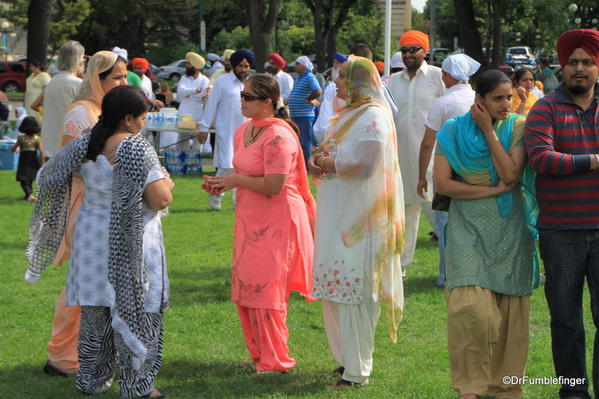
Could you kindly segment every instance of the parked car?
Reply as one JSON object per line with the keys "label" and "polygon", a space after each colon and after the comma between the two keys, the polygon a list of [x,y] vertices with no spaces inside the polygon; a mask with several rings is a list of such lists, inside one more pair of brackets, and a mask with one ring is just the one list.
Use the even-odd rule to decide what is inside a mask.
{"label": "parked car", "polygon": [[430,60],[430,49],[425,56],[425,58],[426,62],[435,66],[441,67],[444,60],[451,54],[452,54],[450,50],[446,48],[434,48],[433,50],[432,48],[433,54],[432,63]]}
{"label": "parked car", "polygon": [[510,64],[529,64],[532,62],[536,62],[536,58],[532,51],[530,47],[526,46],[514,46],[508,48],[506,54],[506,63]]}
{"label": "parked car", "polygon": [[157,77],[160,79],[165,79],[172,80],[178,82],[181,77],[185,74],[187,61],[186,59],[181,59],[168,64],[169,65],[159,67],[158,70]]}
{"label": "parked car", "polygon": [[25,90],[26,72],[26,64],[23,62],[10,62],[2,61],[0,64],[0,89],[5,92],[16,92]]}

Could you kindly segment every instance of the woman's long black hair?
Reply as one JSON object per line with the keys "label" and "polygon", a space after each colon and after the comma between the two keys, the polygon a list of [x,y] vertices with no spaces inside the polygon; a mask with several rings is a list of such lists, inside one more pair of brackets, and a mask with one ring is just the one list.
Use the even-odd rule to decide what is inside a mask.
{"label": "woman's long black hair", "polygon": [[491,69],[483,72],[476,80],[476,93],[483,97],[497,88],[500,84],[507,83],[512,85],[512,81],[506,74],[501,71],[497,69]]}
{"label": "woman's long black hair", "polygon": [[150,105],[143,91],[137,87],[126,85],[115,87],[106,93],[102,102],[102,112],[96,125],[92,128],[90,140],[86,157],[87,159],[95,161],[97,156],[101,153],[107,139],[115,133],[121,122],[128,114],[136,118],[149,110]]}

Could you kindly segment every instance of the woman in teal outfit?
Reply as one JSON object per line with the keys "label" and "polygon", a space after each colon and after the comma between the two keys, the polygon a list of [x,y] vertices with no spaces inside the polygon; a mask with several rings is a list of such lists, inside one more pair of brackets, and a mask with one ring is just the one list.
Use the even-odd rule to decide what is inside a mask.
{"label": "woman in teal outfit", "polygon": [[448,337],[448,346],[452,375],[452,384],[461,399],[474,399],[488,394],[497,399],[519,398],[523,394],[519,384],[504,384],[503,376],[523,376],[527,356],[529,316],[533,269],[533,237],[527,226],[521,179],[526,162],[522,140],[525,119],[510,112],[512,95],[511,80],[499,70],[488,70],[477,79],[476,101],[469,113],[446,122],[437,135],[438,145],[434,168],[436,192],[451,197],[446,237]]}

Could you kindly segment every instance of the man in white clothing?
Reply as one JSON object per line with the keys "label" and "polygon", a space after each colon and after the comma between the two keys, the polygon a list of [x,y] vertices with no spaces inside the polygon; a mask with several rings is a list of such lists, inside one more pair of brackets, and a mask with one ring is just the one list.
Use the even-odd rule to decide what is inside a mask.
{"label": "man in white clothing", "polygon": [[134,73],[137,74],[141,81],[141,88],[144,92],[149,102],[153,104],[154,108],[159,109],[164,107],[164,105],[161,101],[156,99],[155,94],[152,88],[152,80],[145,74],[149,67],[149,61],[144,58],[139,57],[137,58],[133,58],[131,61],[132,68]]}
{"label": "man in white clothing", "polygon": [[[203,115],[203,100],[208,88],[209,79],[200,72],[205,65],[205,61],[203,57],[194,52],[188,52],[185,57],[187,61],[185,74],[180,80],[177,86],[177,98],[180,103],[178,111],[178,115],[191,115],[198,124],[202,121]],[[178,142],[176,148],[182,151],[189,149],[191,137],[193,136],[189,133],[179,133]],[[189,140],[185,141],[186,137]]]}
{"label": "man in white clothing", "polygon": [[338,75],[340,66],[347,60],[347,56],[336,52],[333,56],[332,70],[329,82],[325,86],[323,97],[320,107],[318,116],[314,124],[313,128],[317,143],[321,143],[324,137],[324,134],[328,129],[330,125],[330,121],[339,108],[343,106],[345,102],[337,97],[337,88],[334,81]]}
{"label": "man in white clothing", "polygon": [[[429,110],[425,125],[425,134],[420,146],[419,159],[419,174],[417,188],[418,196],[424,199],[428,191],[428,183],[426,175],[434,149],[437,133],[447,120],[466,114],[474,102],[475,94],[469,83],[469,79],[480,67],[479,63],[465,54],[456,54],[445,59],[442,65],[442,79],[447,89],[444,95],[434,100]],[[445,244],[444,231],[447,224],[448,216],[447,212],[441,211],[435,211],[435,229],[438,235],[439,261],[439,274],[435,284],[439,288],[445,287]]]}
{"label": "man in white clothing", "polygon": [[[405,213],[405,252],[401,256],[402,267],[406,267],[412,263],[415,250],[421,209],[424,210],[432,226],[436,225],[431,206],[433,193],[430,189],[422,199],[417,194],[416,189],[418,177],[418,157],[420,145],[424,136],[424,123],[433,100],[441,96],[445,89],[441,76],[441,69],[427,64],[424,57],[429,47],[428,36],[422,32],[411,30],[404,33],[400,38],[401,52],[406,69],[390,77],[388,86],[396,102],[398,110],[395,116],[395,121],[398,140],[398,153],[404,191]],[[428,162],[426,178],[430,186],[432,181],[432,163]]]}
{"label": "man in white clothing", "polygon": [[212,62],[212,64],[207,74],[209,79],[210,78],[214,75],[214,73],[221,69],[224,69],[224,65],[221,63],[221,59],[218,55],[213,53],[209,53],[208,55],[207,53],[208,60]]}
{"label": "man in white clothing", "polygon": [[[255,61],[255,56],[250,50],[242,49],[234,52],[230,58],[232,72],[220,76],[215,83],[204,109],[203,119],[200,125],[200,143],[204,143],[208,136],[208,131],[213,122],[216,129],[216,142],[213,161],[217,171],[216,176],[224,176],[233,170],[233,164],[234,134],[235,130],[245,119],[241,113],[241,106],[240,93],[244,88],[245,82]],[[221,210],[221,200],[224,194],[210,197],[210,205],[213,210]]]}
{"label": "man in white clothing", "polygon": [[266,71],[273,76],[279,85],[280,92],[280,96],[283,100],[287,100],[293,88],[294,82],[293,78],[287,73],[282,70],[286,67],[286,62],[283,57],[276,53],[271,53],[268,57],[268,61]]}
{"label": "man in white clothing", "polygon": [[83,72],[84,64],[84,48],[78,41],[67,41],[59,50],[57,65],[60,73],[53,77],[45,88],[44,95],[44,102],[45,110],[44,117],[42,122],[41,135],[44,148],[44,155],[51,158],[57,153],[61,146],[62,132],[64,124],[64,117],[69,106],[72,102],[75,95],[82,81],[77,75]]}

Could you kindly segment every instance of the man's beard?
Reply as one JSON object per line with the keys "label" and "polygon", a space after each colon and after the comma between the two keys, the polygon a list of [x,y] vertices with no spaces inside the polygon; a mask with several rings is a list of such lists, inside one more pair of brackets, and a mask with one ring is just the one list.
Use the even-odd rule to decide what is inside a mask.
{"label": "man's beard", "polygon": [[249,71],[238,72],[234,70],[233,71],[235,75],[239,81],[244,81],[249,75]]}
{"label": "man's beard", "polygon": [[230,64],[229,63],[225,63],[227,64],[224,64],[224,68],[227,73],[231,72],[232,68]]}
{"label": "man's beard", "polygon": [[575,84],[571,85],[566,84],[566,86],[569,92],[574,95],[582,95],[586,94],[591,90],[593,89],[594,85],[594,84],[587,87],[579,84]]}
{"label": "man's beard", "polygon": [[194,67],[189,67],[187,68],[186,69],[186,73],[185,71],[186,76],[193,76],[197,73],[197,69]]}

